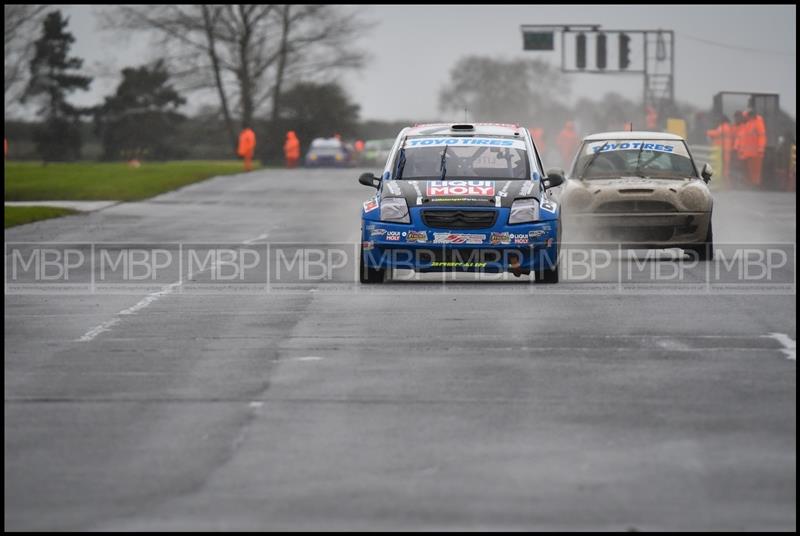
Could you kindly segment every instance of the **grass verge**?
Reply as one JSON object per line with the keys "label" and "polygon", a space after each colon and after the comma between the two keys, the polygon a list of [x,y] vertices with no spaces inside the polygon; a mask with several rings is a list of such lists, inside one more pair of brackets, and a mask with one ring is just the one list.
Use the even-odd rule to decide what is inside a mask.
{"label": "grass verge", "polygon": [[131,167],[126,163],[121,162],[107,163],[87,162],[43,164],[34,162],[7,162],[5,168],[5,201],[76,200],[134,201],[144,199],[218,175],[234,174],[243,172],[242,161],[176,161],[172,162],[145,162],[138,168]]}
{"label": "grass verge", "polygon": [[55,207],[37,206],[24,206],[14,207],[4,206],[4,228],[8,228],[28,223],[72,214],[76,214],[80,212],[71,209]]}

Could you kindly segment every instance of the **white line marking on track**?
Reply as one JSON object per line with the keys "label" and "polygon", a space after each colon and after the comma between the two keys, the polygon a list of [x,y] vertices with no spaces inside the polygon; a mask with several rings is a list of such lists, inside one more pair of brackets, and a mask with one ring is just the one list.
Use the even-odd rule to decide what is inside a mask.
{"label": "white line marking on track", "polygon": [[179,281],[164,287],[158,291],[148,295],[134,305],[117,313],[116,317],[101,324],[95,327],[90,330],[77,340],[77,342],[87,342],[92,340],[102,333],[110,330],[110,328],[119,323],[121,315],[132,315],[143,309],[162,297],[171,293],[183,283]]}
{"label": "white line marking on track", "polygon": [[[148,295],[134,305],[117,313],[115,317],[91,329],[78,339],[75,342],[88,342],[92,340],[102,333],[109,331],[114,326],[120,322],[120,316],[136,314],[138,312],[164,296],[170,294],[183,284],[183,281],[178,281],[164,287],[160,290]],[[267,237],[269,233],[263,233],[257,237],[244,241],[243,244],[251,244]],[[209,270],[215,270],[219,268],[220,259],[217,259],[214,265],[206,269],[191,275],[197,275]]]}
{"label": "white line marking on track", "polygon": [[295,358],[292,360],[301,361],[317,361],[325,359],[323,357],[315,356],[304,356],[306,357],[301,357]]}
{"label": "white line marking on track", "polygon": [[93,328],[87,332],[76,341],[79,342],[85,342],[90,341],[102,333],[111,330],[109,329],[119,322],[121,320],[118,318],[114,318],[99,325]]}
{"label": "white line marking on track", "polygon": [[244,241],[243,244],[249,245],[264,239],[268,237],[268,233],[263,233],[265,234],[260,235],[257,237]]}
{"label": "white line marking on track", "polygon": [[761,337],[772,338],[778,341],[784,348],[781,349],[781,351],[789,360],[796,361],[796,341],[792,339],[787,335],[782,333],[777,333],[773,332]]}
{"label": "white line marking on track", "polygon": [[263,402],[261,401],[252,401],[249,403],[249,407],[255,409],[261,408],[263,406]]}

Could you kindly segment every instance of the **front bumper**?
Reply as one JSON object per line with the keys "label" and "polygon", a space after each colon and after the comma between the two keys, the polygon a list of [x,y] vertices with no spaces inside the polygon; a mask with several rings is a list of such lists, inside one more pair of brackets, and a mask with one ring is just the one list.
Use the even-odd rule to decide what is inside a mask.
{"label": "front bumper", "polygon": [[[489,229],[464,230],[433,229],[422,225],[412,214],[412,224],[396,224],[364,219],[362,223],[362,241],[363,261],[367,267],[409,269],[422,272],[463,271],[500,272],[513,271],[526,272],[552,268],[558,261],[558,222],[554,220],[527,224],[506,225],[498,224]],[[507,221],[507,218],[498,217],[498,221]]]}
{"label": "front bumper", "polygon": [[306,158],[305,163],[305,167],[340,167],[344,168],[353,166],[353,162],[350,160],[338,160],[333,157],[318,157],[315,159]]}
{"label": "front bumper", "polygon": [[711,212],[667,212],[669,213],[631,214],[607,213],[579,213],[565,214],[565,228],[567,235],[564,239],[570,242],[577,241],[598,241],[618,243],[628,247],[677,247],[683,245],[705,242],[711,218]]}

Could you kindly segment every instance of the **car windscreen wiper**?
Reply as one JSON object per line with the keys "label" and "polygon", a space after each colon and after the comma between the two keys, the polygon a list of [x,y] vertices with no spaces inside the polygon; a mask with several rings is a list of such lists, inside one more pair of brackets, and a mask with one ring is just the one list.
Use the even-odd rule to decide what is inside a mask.
{"label": "car windscreen wiper", "polygon": [[637,163],[636,165],[635,174],[640,177],[644,177],[640,169],[640,159],[644,145],[643,139],[640,143],[640,147],[638,152],[637,155]]}
{"label": "car windscreen wiper", "polygon": [[406,161],[405,148],[404,148],[407,137],[404,137],[400,148],[397,163],[397,167],[395,175],[395,180],[401,180],[403,171]]}
{"label": "car windscreen wiper", "polygon": [[583,180],[584,175],[593,162],[594,160],[609,143],[607,139],[600,148],[594,153],[583,167],[579,176],[580,179]]}
{"label": "car windscreen wiper", "polygon": [[445,145],[445,148],[442,154],[441,160],[440,163],[440,169],[441,175],[439,179],[441,181],[445,180],[446,172],[446,160],[447,150],[449,146],[450,145]]}

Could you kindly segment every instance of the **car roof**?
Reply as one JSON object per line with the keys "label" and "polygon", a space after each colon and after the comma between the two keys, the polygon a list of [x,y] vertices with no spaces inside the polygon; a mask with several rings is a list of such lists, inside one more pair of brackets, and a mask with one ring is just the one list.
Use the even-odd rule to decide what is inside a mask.
{"label": "car roof", "polygon": [[672,133],[647,131],[612,131],[592,134],[585,137],[583,141],[601,141],[609,139],[629,140],[665,140],[684,141],[682,137]]}
{"label": "car roof", "polygon": [[[480,135],[518,137],[522,135],[520,126],[515,124],[487,123],[430,123],[426,124],[418,124],[408,128],[406,135],[411,136],[434,135],[442,136],[453,135]],[[452,129],[455,125],[456,129]],[[465,127],[472,127],[471,129]]]}

